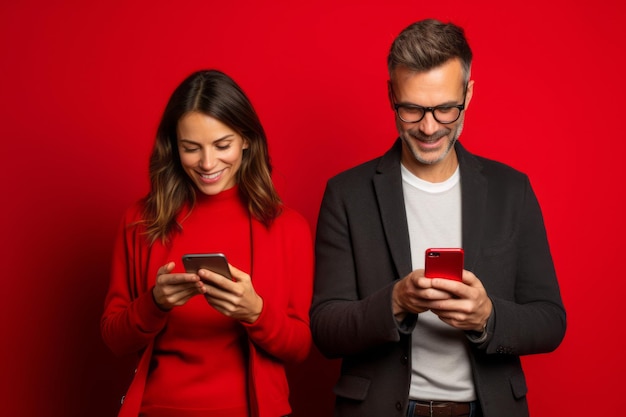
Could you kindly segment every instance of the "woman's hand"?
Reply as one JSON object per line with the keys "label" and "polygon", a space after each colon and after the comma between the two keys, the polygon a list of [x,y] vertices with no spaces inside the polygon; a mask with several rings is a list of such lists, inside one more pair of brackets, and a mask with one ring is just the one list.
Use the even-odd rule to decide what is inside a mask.
{"label": "woman's hand", "polygon": [[187,303],[193,296],[204,293],[204,287],[198,275],[190,273],[171,273],[175,266],[175,262],[171,262],[158,269],[156,283],[152,291],[153,297],[158,307],[166,311],[171,309],[175,306],[181,306]]}
{"label": "woman's hand", "polygon": [[255,322],[258,318],[263,308],[263,300],[255,291],[249,275],[241,271],[229,264],[229,268],[231,272],[232,280],[214,272],[202,268],[198,272],[203,284],[203,292],[209,303],[212,306],[218,311],[228,317],[249,323]]}

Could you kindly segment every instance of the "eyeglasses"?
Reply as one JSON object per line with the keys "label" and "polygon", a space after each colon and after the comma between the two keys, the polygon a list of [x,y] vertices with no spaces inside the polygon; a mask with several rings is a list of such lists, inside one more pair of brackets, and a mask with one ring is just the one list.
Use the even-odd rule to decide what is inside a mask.
{"label": "eyeglasses", "polygon": [[466,89],[464,90],[463,103],[458,105],[443,105],[431,107],[426,107],[413,104],[401,104],[395,103],[395,94],[391,91],[394,103],[393,107],[400,120],[407,123],[416,123],[421,121],[425,116],[427,112],[431,112],[436,121],[441,124],[449,124],[458,120],[462,112],[465,108]]}

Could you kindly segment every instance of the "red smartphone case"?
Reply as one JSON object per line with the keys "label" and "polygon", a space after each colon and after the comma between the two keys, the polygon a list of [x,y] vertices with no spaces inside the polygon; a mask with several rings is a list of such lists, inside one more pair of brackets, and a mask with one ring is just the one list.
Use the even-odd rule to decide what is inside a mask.
{"label": "red smartphone case", "polygon": [[425,276],[431,278],[442,278],[462,281],[462,272],[464,264],[464,253],[462,248],[428,248],[425,253]]}

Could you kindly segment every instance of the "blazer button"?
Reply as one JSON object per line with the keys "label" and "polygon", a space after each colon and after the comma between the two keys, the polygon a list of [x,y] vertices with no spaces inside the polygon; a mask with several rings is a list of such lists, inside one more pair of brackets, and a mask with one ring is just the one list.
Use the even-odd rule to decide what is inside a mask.
{"label": "blazer button", "polygon": [[396,402],[395,406],[397,410],[402,410],[402,406],[403,407],[401,402],[397,401],[399,402]]}
{"label": "blazer button", "polygon": [[401,363],[405,365],[408,363],[408,357],[407,355],[403,355],[401,358]]}

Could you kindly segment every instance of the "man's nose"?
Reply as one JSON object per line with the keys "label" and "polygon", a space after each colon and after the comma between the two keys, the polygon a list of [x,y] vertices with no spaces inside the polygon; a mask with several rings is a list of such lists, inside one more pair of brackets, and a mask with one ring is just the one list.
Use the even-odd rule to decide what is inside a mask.
{"label": "man's nose", "polygon": [[420,121],[419,126],[420,131],[429,136],[433,134],[438,131],[441,127],[440,123],[435,120],[434,116],[432,111],[427,111],[422,120]]}

